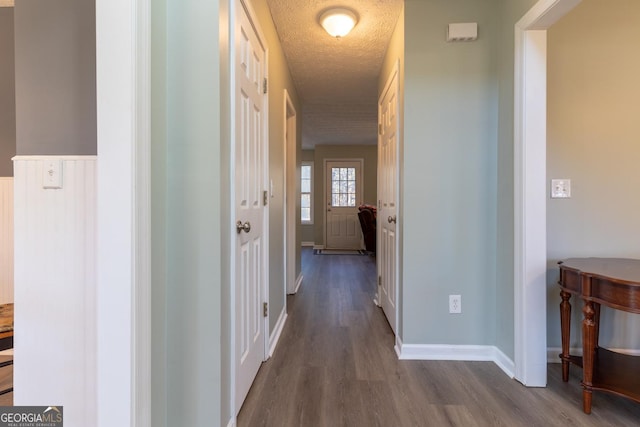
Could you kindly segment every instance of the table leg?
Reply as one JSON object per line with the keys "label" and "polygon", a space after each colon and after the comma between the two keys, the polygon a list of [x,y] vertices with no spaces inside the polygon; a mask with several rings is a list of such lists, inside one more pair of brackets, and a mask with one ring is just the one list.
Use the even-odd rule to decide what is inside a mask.
{"label": "table leg", "polygon": [[584,316],[582,328],[583,340],[583,380],[582,384],[583,388],[583,411],[587,414],[591,414],[592,385],[594,366],[595,350],[596,332],[597,326],[595,320],[596,312],[593,301],[585,301],[583,312]]}
{"label": "table leg", "polygon": [[563,290],[560,293],[562,300],[560,304],[561,329],[562,351],[560,356],[562,364],[562,378],[564,382],[567,382],[569,377],[570,353],[569,349],[570,343],[571,303],[569,302],[571,294]]}

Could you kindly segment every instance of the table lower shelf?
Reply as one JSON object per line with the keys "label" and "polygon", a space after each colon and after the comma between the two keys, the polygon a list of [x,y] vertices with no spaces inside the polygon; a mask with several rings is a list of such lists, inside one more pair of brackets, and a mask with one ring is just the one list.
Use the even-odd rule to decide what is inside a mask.
{"label": "table lower shelf", "polygon": [[[597,348],[595,353],[593,375],[591,390],[605,391],[629,398],[640,403],[640,373],[640,357],[618,353],[602,348]],[[571,355],[568,361],[572,364],[583,367],[583,357]],[[580,383],[585,386],[583,382]]]}

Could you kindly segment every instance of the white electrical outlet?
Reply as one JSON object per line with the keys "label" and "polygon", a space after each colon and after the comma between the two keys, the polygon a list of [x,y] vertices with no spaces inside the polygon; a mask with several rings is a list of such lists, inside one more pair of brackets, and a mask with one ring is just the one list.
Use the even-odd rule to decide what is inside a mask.
{"label": "white electrical outlet", "polygon": [[449,313],[452,314],[457,314],[461,313],[461,295],[449,295]]}

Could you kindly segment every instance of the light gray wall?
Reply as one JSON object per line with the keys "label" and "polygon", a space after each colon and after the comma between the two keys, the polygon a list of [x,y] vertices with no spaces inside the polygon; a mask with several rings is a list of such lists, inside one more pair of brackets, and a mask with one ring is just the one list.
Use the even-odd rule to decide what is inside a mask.
{"label": "light gray wall", "polygon": [[[269,283],[270,331],[273,331],[279,316],[284,307],[286,289],[284,267],[284,203],[285,199],[284,178],[285,169],[284,160],[285,131],[284,90],[286,89],[297,113],[302,110],[297,96],[297,92],[290,75],[287,63],[266,0],[250,0],[266,38],[269,49],[269,164],[270,179],[273,184],[273,196],[269,201]],[[298,240],[296,247],[296,278],[300,273],[300,220],[297,216]],[[297,114],[298,122],[296,128],[298,145],[300,145],[301,133],[300,114]],[[291,185],[299,186],[299,180]],[[300,153],[298,153],[298,165],[300,164]]]}
{"label": "light gray wall", "polygon": [[[466,344],[493,345],[495,341],[496,226],[497,82],[494,52],[498,34],[497,28],[498,2],[493,0],[406,0],[405,5],[405,49],[404,162],[402,199],[403,207],[403,342],[409,344]],[[477,22],[480,28],[478,41],[463,43],[447,43],[445,39],[446,25],[452,22]],[[448,298],[449,294],[460,294],[462,298],[462,315],[448,315]]]}
{"label": "light gray wall", "polygon": [[496,333],[495,345],[513,360],[514,356],[514,312],[513,308],[514,296],[514,259],[513,255],[514,245],[514,187],[513,183],[514,171],[514,125],[514,31],[515,24],[538,0],[500,0],[500,20],[499,24],[500,36],[497,42],[498,56],[497,60],[498,82],[497,93],[499,104],[497,141],[498,139],[496,171],[497,175],[496,186],[497,190],[496,207],[496,311],[495,327]]}
{"label": "light gray wall", "polygon": [[314,234],[314,240],[316,245],[324,245],[325,237],[324,209],[325,205],[325,178],[324,163],[326,159],[364,159],[363,174],[363,203],[376,205],[377,196],[377,145],[316,145],[314,152]]}
{"label": "light gray wall", "polygon": [[153,310],[154,320],[164,320],[163,325],[154,325],[154,337],[161,336],[164,328],[163,354],[153,356],[153,375],[159,373],[160,390],[153,390],[153,408],[161,413],[154,420],[165,426],[227,425],[231,416],[229,379],[231,374],[229,335],[229,297],[228,244],[230,237],[228,192],[222,189],[229,188],[228,159],[228,87],[220,83],[229,78],[222,72],[227,66],[224,29],[225,12],[222,8],[224,1],[168,0],[164,3],[153,2],[153,63],[152,82],[152,100],[157,101],[153,113],[153,158],[160,163],[153,168],[152,192],[159,200],[153,202],[155,207],[166,212],[153,216],[153,241],[160,243],[153,254],[153,275],[160,280],[153,287]]}
{"label": "light gray wall", "polygon": [[13,167],[11,159],[16,153],[16,124],[15,103],[14,38],[14,9],[9,7],[0,7],[0,176],[4,177],[13,176]]}
{"label": "light gray wall", "polygon": [[15,6],[16,130],[17,153],[23,155],[96,155],[96,147],[95,2],[83,0],[19,0]]}
{"label": "light gray wall", "polygon": [[[548,273],[548,342],[550,347],[560,347],[559,298],[557,261],[564,258],[590,256],[640,258],[640,198],[636,195],[640,184],[640,102],[640,57],[637,46],[640,35],[640,2],[633,0],[585,0],[548,31],[548,113],[547,178],[570,178],[573,196],[569,199],[549,199],[547,205]],[[637,315],[630,315],[603,307],[600,346],[640,350],[640,320]],[[581,303],[575,301],[573,315],[572,346],[580,346]]]}

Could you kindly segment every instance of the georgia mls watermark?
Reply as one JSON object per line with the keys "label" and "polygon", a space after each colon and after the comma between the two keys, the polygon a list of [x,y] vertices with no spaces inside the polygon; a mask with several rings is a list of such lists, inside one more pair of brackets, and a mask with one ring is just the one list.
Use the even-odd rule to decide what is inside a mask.
{"label": "georgia mls watermark", "polygon": [[63,427],[63,406],[7,406],[5,407],[0,407],[0,427]]}

